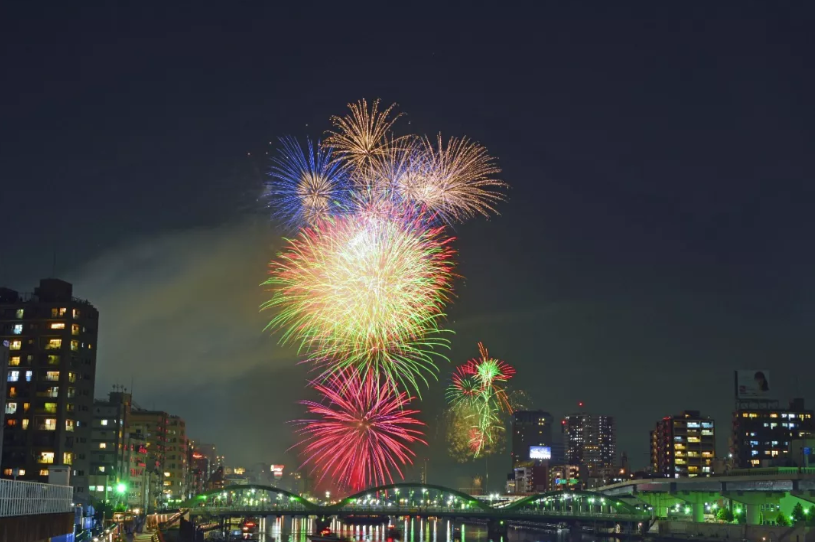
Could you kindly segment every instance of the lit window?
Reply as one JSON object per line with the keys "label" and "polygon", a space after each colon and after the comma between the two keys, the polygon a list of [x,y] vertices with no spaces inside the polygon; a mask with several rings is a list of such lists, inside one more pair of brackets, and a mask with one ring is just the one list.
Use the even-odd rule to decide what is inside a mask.
{"label": "lit window", "polygon": [[55,452],[41,452],[38,459],[38,463],[43,464],[53,464],[54,462]]}
{"label": "lit window", "polygon": [[8,388],[8,396],[9,398],[13,398],[17,396],[17,388],[13,386]]}
{"label": "lit window", "polygon": [[69,372],[69,382],[72,383],[76,382],[76,374],[71,372]]}
{"label": "lit window", "polygon": [[20,371],[13,370],[8,372],[7,379],[8,382],[15,382],[19,381],[19,377]]}
{"label": "lit window", "polygon": [[8,468],[3,470],[3,475],[6,476],[12,476],[12,469],[10,468]]}
{"label": "lit window", "polygon": [[23,324],[15,324],[12,329],[12,333],[16,335],[20,335],[22,333],[23,329]]}
{"label": "lit window", "polygon": [[28,429],[29,421],[28,419],[23,419],[22,422],[22,428],[23,430],[27,430]]}
{"label": "lit window", "polygon": [[25,378],[26,382],[31,382],[32,380],[33,375],[33,371],[29,370],[25,372]]}
{"label": "lit window", "polygon": [[107,426],[108,424],[108,420],[104,419],[106,420],[101,420],[101,425],[103,426]]}
{"label": "lit window", "polygon": [[74,430],[74,420],[69,419],[65,419],[65,428],[67,432],[73,432]]}
{"label": "lit window", "polygon": [[77,324],[72,324],[71,328],[72,334],[73,335],[75,336],[80,334],[80,326]]}
{"label": "lit window", "polygon": [[59,381],[60,372],[58,371],[47,371],[46,374],[46,378],[44,378],[48,381]]}
{"label": "lit window", "polygon": [[67,397],[70,398],[74,398],[75,396],[75,388],[71,387],[69,387],[67,393]]}
{"label": "lit window", "polygon": [[57,317],[61,317],[65,315],[68,309],[64,308],[52,308],[52,317],[56,318]]}
{"label": "lit window", "polygon": [[56,413],[57,411],[57,403],[50,402],[46,402],[45,404],[44,402],[44,410],[49,413]]}
{"label": "lit window", "polygon": [[691,443],[697,443],[701,442],[701,439],[698,437],[688,437],[688,442]]}
{"label": "lit window", "polygon": [[19,469],[18,471],[18,475],[20,476],[24,476],[26,474],[26,470],[24,469]]}
{"label": "lit window", "polygon": [[16,312],[16,318],[19,319],[23,318],[24,314],[24,309],[17,309]]}
{"label": "lit window", "polygon": [[14,356],[9,358],[9,366],[19,366],[21,360],[20,356]]}
{"label": "lit window", "polygon": [[56,430],[56,419],[52,418],[46,418],[44,421],[44,425],[42,429],[50,431],[52,431]]}
{"label": "lit window", "polygon": [[73,310],[72,308],[72,315],[74,319],[76,319],[80,317],[80,312],[79,310],[74,308]]}
{"label": "lit window", "polygon": [[87,346],[88,349],[93,349],[93,347],[91,343],[88,343]]}
{"label": "lit window", "polygon": [[62,346],[62,339],[49,339],[49,340],[45,347],[47,349],[60,349]]}
{"label": "lit window", "polygon": [[20,350],[22,345],[22,341],[18,340],[12,340],[10,343],[10,347],[9,345],[10,350]]}
{"label": "lit window", "polygon": [[75,340],[73,340],[71,341],[71,345],[70,347],[72,351],[77,351],[79,348],[79,342]]}
{"label": "lit window", "polygon": [[75,411],[75,405],[72,403],[68,403],[66,406],[66,412],[68,412],[70,413]]}
{"label": "lit window", "polygon": [[6,420],[6,425],[9,427],[15,427],[17,424],[18,420],[11,418]]}
{"label": "lit window", "polygon": [[39,475],[42,476],[48,476],[49,472],[49,470],[47,469],[42,469],[39,471]]}
{"label": "lit window", "polygon": [[28,402],[24,403],[23,404],[23,411],[24,413],[28,412],[30,407],[30,403],[26,403]]}
{"label": "lit window", "polygon": [[103,472],[104,474],[105,470],[105,466],[99,466],[98,468],[99,472]]}
{"label": "lit window", "polygon": [[47,361],[48,365],[59,365],[61,359],[59,355],[48,355],[47,357]]}
{"label": "lit window", "polygon": [[[770,418],[779,418],[778,413],[771,413],[770,416]],[[784,417],[786,417],[785,415]]]}
{"label": "lit window", "polygon": [[65,452],[63,455],[63,463],[66,465],[72,465],[73,458],[74,454],[69,452]]}
{"label": "lit window", "polygon": [[100,449],[105,449],[107,448],[107,444],[103,442],[98,444]]}

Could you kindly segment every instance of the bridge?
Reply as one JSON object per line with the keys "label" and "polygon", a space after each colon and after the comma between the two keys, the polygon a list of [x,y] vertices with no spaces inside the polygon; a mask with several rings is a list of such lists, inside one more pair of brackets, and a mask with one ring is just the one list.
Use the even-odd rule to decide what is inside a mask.
{"label": "bridge", "polygon": [[426,484],[399,483],[376,487],[354,494],[334,503],[322,504],[309,501],[302,497],[272,486],[254,485],[237,485],[203,493],[185,503],[191,514],[207,517],[244,516],[316,516],[325,520],[332,517],[348,520],[356,518],[431,517],[463,520],[472,519],[486,521],[491,529],[508,521],[529,521],[533,522],[608,525],[622,525],[628,530],[640,528],[650,520],[651,515],[646,506],[638,507],[615,497],[592,492],[558,491],[531,495],[509,504],[484,502],[464,493],[446,487]]}
{"label": "bridge", "polygon": [[747,525],[758,525],[765,519],[773,521],[781,511],[788,519],[798,503],[807,511],[815,504],[815,468],[777,467],[777,468],[733,470],[726,475],[720,476],[670,479],[672,478],[632,480],[597,489],[598,493],[611,497],[620,498],[630,502],[634,500],[647,504],[654,518],[665,518],[686,516],[686,520],[704,522],[706,514],[710,515],[720,507],[727,506],[737,517],[743,514]]}

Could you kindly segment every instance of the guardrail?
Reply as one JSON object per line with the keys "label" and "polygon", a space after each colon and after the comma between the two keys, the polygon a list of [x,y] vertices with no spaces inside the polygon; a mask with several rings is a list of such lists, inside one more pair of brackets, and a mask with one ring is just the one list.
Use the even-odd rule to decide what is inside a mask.
{"label": "guardrail", "polygon": [[73,497],[73,487],[22,481],[7,480],[2,479],[0,483],[0,517],[36,515],[57,513],[74,512]]}

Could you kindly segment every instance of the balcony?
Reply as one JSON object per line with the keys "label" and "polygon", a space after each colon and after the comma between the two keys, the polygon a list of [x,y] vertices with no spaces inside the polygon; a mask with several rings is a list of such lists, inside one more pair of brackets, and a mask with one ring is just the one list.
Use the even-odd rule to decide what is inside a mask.
{"label": "balcony", "polygon": [[21,481],[5,480],[0,480],[0,517],[24,516],[63,513],[71,513],[73,509],[73,488],[69,486],[63,486]]}

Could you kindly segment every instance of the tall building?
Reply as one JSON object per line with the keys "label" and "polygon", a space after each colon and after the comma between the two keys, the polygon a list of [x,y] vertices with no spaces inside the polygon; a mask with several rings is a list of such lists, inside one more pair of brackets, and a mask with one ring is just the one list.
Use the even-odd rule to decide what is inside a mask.
{"label": "tall building", "polygon": [[776,402],[755,407],[743,406],[735,411],[733,417],[732,452],[737,465],[741,468],[759,467],[773,463],[783,463],[787,458],[792,440],[811,438],[815,435],[815,423],[812,410],[806,410],[803,399],[794,399],[787,408],[780,407]]}
{"label": "tall building", "polygon": [[177,416],[170,416],[168,423],[167,440],[164,469],[164,488],[163,492],[167,501],[174,500],[185,500],[189,497],[188,490],[188,443],[186,433],[186,425],[184,420]]}
{"label": "tall building", "polygon": [[99,313],[89,302],[73,297],[72,284],[58,279],[42,279],[32,294],[22,294],[7,288],[0,288],[0,342],[9,341],[9,358],[5,370],[8,397],[5,403],[6,420],[2,461],[2,475],[7,478],[17,473],[18,479],[47,482],[50,465],[69,465],[78,500],[87,499],[88,475],[90,464],[89,450],[96,364],[96,352]]}
{"label": "tall building", "polygon": [[145,448],[146,452],[145,470],[138,495],[142,500],[146,502],[145,506],[149,511],[157,508],[167,500],[163,489],[171,485],[169,481],[165,482],[165,478],[169,477],[165,468],[169,416],[166,412],[131,409],[130,424],[128,428],[129,437],[134,444],[138,443]]}
{"label": "tall building", "polygon": [[[10,344],[8,340],[0,340],[0,367],[4,368],[4,372],[3,376],[5,376],[8,365],[9,357],[9,348]],[[5,425],[5,409],[0,412],[0,454],[2,453],[3,445],[3,436]],[[6,403],[6,378],[0,378],[0,401],[5,407]]]}
{"label": "tall building", "polygon": [[[537,459],[551,459],[552,448],[554,444],[552,426],[553,416],[547,412],[540,410],[533,411],[517,411],[512,414],[512,448],[511,452],[513,468],[530,461]],[[535,447],[548,448],[548,457],[531,457],[531,451]],[[539,451],[545,453],[544,449]]]}
{"label": "tall building", "polygon": [[583,413],[578,413],[567,416],[564,421],[563,428],[566,435],[566,451],[568,465],[579,465],[586,468],[589,474],[593,472],[611,468],[615,459],[615,449],[616,445],[614,421],[613,417]]}
{"label": "tall building", "polygon": [[206,491],[206,484],[209,478],[209,458],[199,451],[191,446],[191,461],[189,466],[191,474],[191,494],[196,495]]}
{"label": "tall building", "polygon": [[656,423],[656,427],[650,434],[651,464],[654,473],[670,478],[706,476],[713,474],[713,461],[715,457],[715,432],[714,421],[709,417],[702,416],[699,411],[685,411],[678,415],[666,417]]}
{"label": "tall building", "polygon": [[[130,462],[131,446],[127,428],[130,422],[131,404],[131,394],[123,391],[110,392],[107,400],[95,400],[93,404],[93,416],[91,428],[90,451],[90,468],[88,477],[89,493],[95,498],[101,499],[110,498],[110,490],[123,483],[129,493],[132,489],[130,482]],[[128,496],[124,494],[123,499],[128,500]]]}

